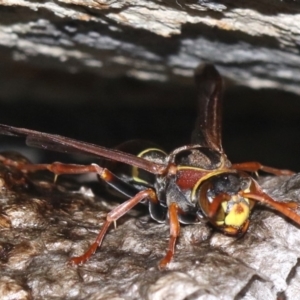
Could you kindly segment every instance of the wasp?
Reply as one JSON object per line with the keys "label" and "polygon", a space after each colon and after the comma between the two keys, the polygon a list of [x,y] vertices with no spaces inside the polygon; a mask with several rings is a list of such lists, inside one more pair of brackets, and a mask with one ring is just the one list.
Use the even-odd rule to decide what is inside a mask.
{"label": "wasp", "polygon": [[258,172],[262,171],[276,175],[290,175],[294,172],[274,168],[263,165],[258,162],[248,162],[233,164],[228,160],[222,146],[221,136],[222,126],[222,97],[223,83],[220,74],[213,65],[207,64],[197,68],[194,75],[197,88],[198,104],[198,113],[195,128],[192,134],[191,143],[180,147],[168,153],[152,143],[138,140],[126,142],[115,149],[111,149],[65,137],[6,125],[0,125],[0,133],[7,135],[25,136],[28,145],[56,151],[71,152],[79,152],[99,157],[108,161],[108,165],[93,164],[89,165],[65,164],[57,162],[50,164],[34,164],[16,161],[4,157],[0,158],[5,164],[14,166],[24,172],[34,172],[40,170],[48,170],[57,176],[63,174],[71,174],[96,173],[100,179],[115,190],[126,196],[127,200],[117,206],[107,214],[106,219],[94,242],[85,253],[78,257],[71,257],[70,263],[76,265],[84,263],[93,255],[102,242],[110,226],[139,203],[147,205],[151,216],[155,221],[163,223],[168,221],[170,228],[169,244],[165,255],[159,263],[160,270],[166,268],[173,258],[177,239],[180,233],[180,224],[193,224],[201,222],[207,222],[227,235],[240,237],[245,233],[249,226],[251,213],[255,203],[259,202],[272,208],[300,225],[300,216],[295,212],[299,205],[295,202],[278,202],[264,192],[252,175]]}

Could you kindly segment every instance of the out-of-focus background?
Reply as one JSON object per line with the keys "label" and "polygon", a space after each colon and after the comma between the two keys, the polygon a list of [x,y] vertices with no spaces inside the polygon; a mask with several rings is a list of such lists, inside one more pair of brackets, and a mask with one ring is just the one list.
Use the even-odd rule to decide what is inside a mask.
{"label": "out-of-focus background", "polygon": [[[300,36],[299,2],[251,1],[242,4],[231,1],[183,1],[125,1],[2,1],[0,8],[0,123],[55,133],[111,147],[129,139],[149,139],[169,150],[189,142],[196,115],[196,93],[193,81],[193,70],[199,63],[208,62],[215,64],[225,80],[223,136],[224,146],[229,158],[234,162],[254,160],[277,167],[300,171],[300,119],[300,58],[299,54]],[[1,147],[5,149],[24,145],[24,139],[1,138]],[[68,159],[53,153],[42,153],[39,160]]]}

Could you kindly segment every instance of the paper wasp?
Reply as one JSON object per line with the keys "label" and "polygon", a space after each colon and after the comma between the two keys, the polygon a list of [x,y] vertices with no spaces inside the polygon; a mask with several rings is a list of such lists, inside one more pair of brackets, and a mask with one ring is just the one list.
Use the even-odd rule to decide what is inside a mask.
{"label": "paper wasp", "polygon": [[119,205],[109,212],[103,225],[95,241],[83,255],[71,258],[70,263],[79,264],[86,262],[101,244],[111,224],[120,218],[139,203],[147,204],[151,218],[159,222],[169,221],[170,227],[170,237],[166,256],[158,263],[161,269],[166,267],[173,258],[177,239],[180,232],[180,224],[191,224],[206,221],[227,235],[240,236],[246,232],[249,226],[251,211],[256,201],[269,206],[300,225],[300,217],[295,211],[298,207],[297,202],[278,202],[263,192],[257,182],[249,175],[260,170],[277,175],[290,175],[294,173],[288,170],[281,170],[265,166],[257,162],[249,162],[237,164],[231,164],[223,150],[221,140],[221,113],[222,79],[218,72],[213,65],[205,65],[196,69],[195,74],[195,79],[198,92],[198,115],[190,144],[177,148],[168,154],[152,143],[141,141],[130,141],[115,149],[110,149],[57,135],[4,125],[0,125],[0,134],[25,136],[28,145],[46,149],[67,152],[79,152],[105,158],[108,162],[107,168],[96,164],[86,165],[64,164],[56,162],[51,164],[32,164],[19,162],[3,157],[3,163],[17,167],[20,171],[31,172],[42,170],[49,170],[57,176],[63,174],[79,174],[93,172],[111,187],[126,196],[128,200]]}

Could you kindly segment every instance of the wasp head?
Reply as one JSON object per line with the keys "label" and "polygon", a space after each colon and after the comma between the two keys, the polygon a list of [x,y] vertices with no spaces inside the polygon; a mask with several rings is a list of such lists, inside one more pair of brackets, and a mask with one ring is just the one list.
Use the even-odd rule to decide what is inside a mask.
{"label": "wasp head", "polygon": [[243,193],[249,193],[252,182],[251,177],[238,173],[223,173],[211,176],[198,187],[197,198],[197,204],[200,210],[208,219],[210,223],[211,223],[225,233],[231,235],[240,235],[246,232],[249,225],[249,218],[251,210],[254,204],[254,202],[242,196]]}

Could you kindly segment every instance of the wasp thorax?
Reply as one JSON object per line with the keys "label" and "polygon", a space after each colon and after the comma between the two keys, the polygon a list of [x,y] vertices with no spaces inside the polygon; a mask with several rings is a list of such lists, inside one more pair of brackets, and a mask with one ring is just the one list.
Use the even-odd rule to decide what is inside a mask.
{"label": "wasp thorax", "polygon": [[239,193],[242,192],[248,192],[251,184],[251,179],[248,177],[244,177],[240,174],[236,173],[223,173],[218,175],[212,176],[199,186],[198,203],[201,210],[211,223],[219,228],[223,231],[228,234],[234,235],[245,232],[248,226],[248,220],[253,203],[247,198],[242,197]]}

